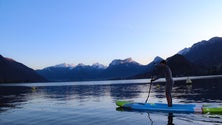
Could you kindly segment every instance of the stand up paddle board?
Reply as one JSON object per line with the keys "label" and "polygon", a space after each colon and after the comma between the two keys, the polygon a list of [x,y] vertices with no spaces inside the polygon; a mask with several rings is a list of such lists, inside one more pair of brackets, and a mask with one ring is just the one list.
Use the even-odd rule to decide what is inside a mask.
{"label": "stand up paddle board", "polygon": [[116,101],[116,105],[120,107],[125,108],[128,110],[141,111],[155,111],[170,112],[174,112],[191,113],[205,113],[218,114],[222,114],[222,105],[210,104],[173,104],[173,106],[172,107],[168,107],[168,105],[164,103],[141,103],[137,102],[123,101]]}

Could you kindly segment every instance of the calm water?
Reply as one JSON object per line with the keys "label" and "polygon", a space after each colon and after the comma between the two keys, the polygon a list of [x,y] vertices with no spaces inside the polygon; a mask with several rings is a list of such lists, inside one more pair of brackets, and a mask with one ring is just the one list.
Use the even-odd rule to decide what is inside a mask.
{"label": "calm water", "polygon": [[[56,83],[13,84],[7,85],[0,85],[0,125],[111,125],[115,124],[128,125],[165,125],[169,124],[182,125],[217,125],[222,124],[222,115],[198,114],[189,114],[177,113],[171,114],[159,112],[130,112],[118,110],[115,104],[115,100],[132,100],[140,102],[144,102],[147,96],[149,84],[145,83],[148,80],[128,80],[126,81],[120,81],[78,82]],[[184,81],[176,82],[173,91],[173,103],[222,103],[222,79],[215,79],[194,80],[192,86],[186,86]],[[164,94],[164,83],[155,83],[152,87],[151,96],[150,94],[149,102],[166,102]]]}

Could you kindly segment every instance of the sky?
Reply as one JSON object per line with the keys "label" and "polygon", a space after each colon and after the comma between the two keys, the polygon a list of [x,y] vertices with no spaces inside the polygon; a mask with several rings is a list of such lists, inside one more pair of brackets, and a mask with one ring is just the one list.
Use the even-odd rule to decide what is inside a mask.
{"label": "sky", "polygon": [[8,57],[20,62],[33,69],[39,69],[63,63],[77,64],[82,63],[87,65],[91,65],[98,62],[105,65],[109,65],[113,59],[125,59],[130,57],[137,62],[145,65],[152,61],[157,55],[166,59],[186,47],[191,47],[193,44],[203,40],[208,40],[213,37],[217,36],[222,37],[222,0],[0,0],[0,54],[5,57]]}

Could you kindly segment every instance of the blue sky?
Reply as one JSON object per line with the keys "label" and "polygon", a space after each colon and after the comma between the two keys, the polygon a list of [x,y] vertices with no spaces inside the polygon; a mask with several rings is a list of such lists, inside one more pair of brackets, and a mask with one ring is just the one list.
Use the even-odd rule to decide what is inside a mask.
{"label": "blue sky", "polygon": [[71,63],[75,64],[82,63],[89,65],[98,62],[107,65],[114,59],[123,59],[131,57],[136,61],[142,64],[147,64],[157,56],[164,58],[170,57],[185,47],[189,47],[195,43],[203,40],[207,40],[215,36],[222,36],[222,12],[222,0],[167,0],[106,0],[0,0],[0,54],[6,57],[12,58],[34,69],[37,69],[62,63]]}

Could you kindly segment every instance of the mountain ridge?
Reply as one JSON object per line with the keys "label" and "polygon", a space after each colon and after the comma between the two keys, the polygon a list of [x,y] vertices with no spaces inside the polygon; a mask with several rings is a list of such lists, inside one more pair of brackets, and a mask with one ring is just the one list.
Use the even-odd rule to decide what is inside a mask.
{"label": "mountain ridge", "polygon": [[[10,58],[4,57],[0,55],[0,69],[1,67],[0,76],[0,82],[33,82],[46,81],[46,79],[50,81],[76,81],[99,80],[126,79],[130,79],[135,78],[135,79],[142,78],[147,78],[151,76],[151,73],[154,67],[154,62],[158,62],[162,57],[156,56],[151,62],[146,65],[143,65],[135,61],[131,58],[121,59],[115,59],[107,66],[97,63],[91,65],[87,65],[80,63],[76,65],[72,64],[68,64],[64,63],[53,66],[48,67],[34,71],[34,70]],[[167,62],[171,68],[174,76],[200,75],[222,74],[222,37],[214,37],[208,40],[203,40],[194,44],[190,47],[183,49],[176,54],[166,59]]]}
{"label": "mountain ridge", "polygon": [[21,63],[17,62],[14,60],[10,58],[6,58],[1,55],[0,56],[0,83],[4,83],[21,82],[42,82],[47,81],[46,79],[38,74],[32,69],[28,67]]}
{"label": "mountain ridge", "polygon": [[[192,59],[193,58],[195,59],[205,55],[201,55],[206,48],[208,51],[207,47],[211,47],[210,48],[208,52],[212,51],[211,49],[219,50],[209,46],[215,45],[213,44],[218,44],[218,42],[221,42],[222,38],[220,37],[214,37],[208,40],[203,40],[192,45],[191,47],[183,49],[176,54],[172,56],[167,58],[166,60],[172,69],[174,74],[172,75],[176,76],[195,75],[200,75],[217,74],[221,72],[222,70],[222,66],[218,66],[218,63],[211,62],[213,63],[209,64],[206,61],[206,64],[196,61]],[[161,57],[156,56],[153,61],[146,65],[142,65],[131,58],[121,59],[114,59],[107,67],[102,70],[98,71],[94,71],[97,76],[100,76],[95,79],[94,79],[95,75],[94,77],[90,77],[89,79],[94,80],[98,80],[117,79],[122,79],[141,78],[145,78],[150,77],[150,73],[154,67],[153,63],[161,59]],[[88,72],[86,71],[82,71],[83,75],[91,75],[86,73]],[[219,49],[222,50],[222,46],[220,44],[215,47],[221,48]],[[190,57],[189,59],[189,55],[196,55],[191,58]],[[82,80],[84,80],[84,76],[81,76],[81,81]],[[216,69],[211,65],[216,65],[217,67]],[[78,75],[79,73],[75,72],[77,73],[72,73]],[[80,79],[71,79],[74,80],[80,80]],[[89,69],[92,66],[88,66]],[[200,55],[199,55],[195,53],[199,53]],[[209,57],[208,60],[210,60]]]}
{"label": "mountain ridge", "polygon": [[186,48],[190,50],[185,52],[186,53],[180,53],[184,51],[182,49],[179,53],[189,60],[190,61],[197,64],[200,64],[208,66],[211,65],[217,65],[222,64],[222,37],[214,37],[208,40],[204,40],[196,43],[191,46],[192,47]]}
{"label": "mountain ridge", "polygon": [[110,63],[108,67],[107,67],[99,63],[91,65],[78,65],[72,68],[63,67],[65,68],[57,67],[53,67],[55,66],[45,68],[41,70],[36,70],[39,74],[44,76],[50,80],[53,81],[58,81],[57,77],[58,78],[64,77],[62,79],[66,81],[75,81],[94,80],[98,80],[117,79],[124,79],[130,76],[135,74],[133,73],[137,73],[141,72],[143,65],[142,65],[135,61],[131,58],[127,58],[123,60],[119,59],[115,59]]}

